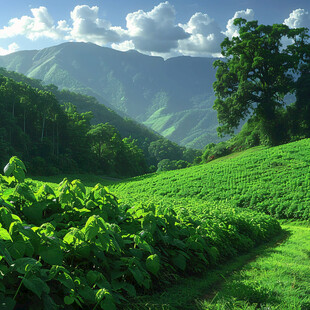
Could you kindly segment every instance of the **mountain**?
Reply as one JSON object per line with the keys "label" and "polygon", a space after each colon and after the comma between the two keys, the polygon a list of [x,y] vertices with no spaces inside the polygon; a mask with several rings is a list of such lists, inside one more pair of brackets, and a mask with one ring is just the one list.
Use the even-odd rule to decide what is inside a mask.
{"label": "mountain", "polygon": [[171,140],[187,147],[200,148],[211,142],[220,141],[216,134],[217,120],[216,112],[212,108],[214,97],[212,84],[215,79],[215,70],[212,65],[215,58],[177,57],[166,60],[160,57],[149,56],[141,54],[135,51],[122,52],[88,43],[65,43],[60,45],[41,50],[23,51],[0,57],[0,66],[25,74],[29,77],[42,80],[46,84],[54,84],[61,88],[93,96],[103,103],[122,115],[126,115],[146,125]]}

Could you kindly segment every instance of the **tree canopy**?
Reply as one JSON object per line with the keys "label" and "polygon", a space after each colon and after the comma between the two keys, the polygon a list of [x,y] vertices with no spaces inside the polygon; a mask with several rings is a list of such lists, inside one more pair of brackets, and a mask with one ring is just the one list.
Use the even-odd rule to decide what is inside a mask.
{"label": "tree canopy", "polygon": [[239,27],[239,35],[231,39],[227,38],[221,43],[221,51],[225,59],[215,61],[214,66],[217,70],[214,86],[216,98],[214,106],[218,113],[219,126],[218,131],[220,135],[233,133],[234,129],[238,127],[241,121],[249,118],[254,119],[261,125],[261,129],[266,138],[267,144],[277,144],[279,140],[279,132],[281,132],[281,123],[280,119],[286,106],[284,99],[286,95],[295,93],[301,69],[310,59],[310,50],[308,29],[304,28],[291,29],[287,26],[282,24],[266,25],[259,25],[257,21],[248,22],[244,19],[235,19],[234,24]]}

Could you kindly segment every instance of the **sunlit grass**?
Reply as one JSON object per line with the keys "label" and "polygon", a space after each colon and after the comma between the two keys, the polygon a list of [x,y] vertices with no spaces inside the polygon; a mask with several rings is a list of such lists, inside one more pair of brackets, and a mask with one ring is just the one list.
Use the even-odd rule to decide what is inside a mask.
{"label": "sunlit grass", "polygon": [[310,228],[306,226],[302,226],[290,224],[282,226],[291,233],[290,237],[277,247],[262,253],[258,259],[245,266],[242,270],[235,273],[229,278],[225,282],[222,287],[218,292],[214,292],[214,297],[199,303],[199,309],[205,310],[210,309],[282,309],[310,309]]}

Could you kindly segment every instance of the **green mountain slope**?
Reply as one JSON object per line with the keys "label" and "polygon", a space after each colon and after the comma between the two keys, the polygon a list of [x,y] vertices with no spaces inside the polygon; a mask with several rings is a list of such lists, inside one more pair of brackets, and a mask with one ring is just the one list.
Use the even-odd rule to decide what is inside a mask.
{"label": "green mountain slope", "polygon": [[170,202],[182,208],[190,204],[190,209],[201,208],[202,203],[218,204],[219,202],[228,203],[233,206],[252,209],[270,214],[280,218],[295,218],[310,219],[310,179],[309,175],[310,153],[310,139],[305,139],[300,141],[272,148],[256,147],[241,153],[236,153],[226,157],[215,160],[207,164],[196,166],[175,171],[170,171],[136,178],[114,185],[113,192],[126,201],[145,201],[155,202],[164,206]]}
{"label": "green mountain slope", "polygon": [[215,78],[215,71],[212,65],[214,59],[204,58],[180,57],[172,58],[165,61],[159,57],[153,57],[140,54],[134,51],[121,52],[87,43],[66,43],[38,51],[23,51],[0,57],[0,66],[25,74],[30,77],[42,80],[46,84],[55,84],[61,89],[65,88],[71,91],[78,92],[96,97],[100,102],[110,106],[114,110],[125,114],[157,131],[169,139],[186,146],[200,148],[211,142],[219,141],[216,132],[217,119],[216,113],[212,108],[214,98],[212,84]]}

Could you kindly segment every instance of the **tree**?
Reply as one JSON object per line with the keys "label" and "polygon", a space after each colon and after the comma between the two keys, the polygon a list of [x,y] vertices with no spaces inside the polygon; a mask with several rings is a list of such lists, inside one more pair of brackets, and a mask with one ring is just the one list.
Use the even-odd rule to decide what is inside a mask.
{"label": "tree", "polygon": [[[233,133],[234,129],[238,127],[240,121],[250,117],[260,123],[262,133],[266,138],[266,144],[278,144],[281,122],[281,116],[285,107],[284,96],[295,91],[296,74],[308,57],[310,46],[308,42],[309,38],[306,28],[291,29],[284,24],[275,24],[271,26],[259,25],[257,21],[248,22],[244,19],[235,19],[234,24],[239,27],[239,36],[225,39],[221,45],[222,54],[227,60],[216,60],[213,67],[217,68],[216,80],[213,85],[216,97],[214,108],[218,113],[219,126],[218,131],[220,135]],[[283,39],[291,43],[287,47],[283,47]]]}

